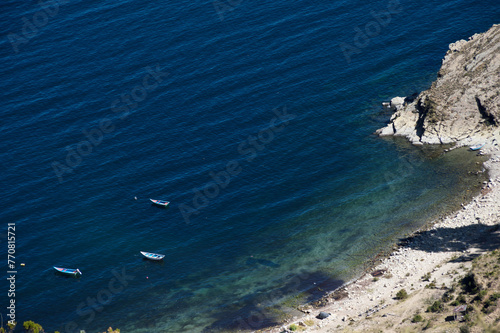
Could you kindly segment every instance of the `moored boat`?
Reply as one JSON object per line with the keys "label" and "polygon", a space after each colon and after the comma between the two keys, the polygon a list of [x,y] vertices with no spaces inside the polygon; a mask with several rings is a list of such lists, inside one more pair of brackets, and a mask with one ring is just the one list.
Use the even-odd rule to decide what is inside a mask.
{"label": "moored boat", "polygon": [[57,271],[63,274],[68,275],[77,276],[82,275],[81,271],[77,268],[78,269],[62,268],[54,266],[53,268]]}
{"label": "moored boat", "polygon": [[159,206],[166,207],[168,206],[170,202],[162,200],[152,199],[150,199],[151,202]]}
{"label": "moored boat", "polygon": [[140,251],[141,254],[148,259],[153,260],[162,260],[165,256],[166,255],[153,253],[148,252]]}
{"label": "moored boat", "polygon": [[483,144],[479,144],[472,146],[469,147],[471,151],[472,149],[473,151],[481,149],[485,144],[486,143],[481,143]]}

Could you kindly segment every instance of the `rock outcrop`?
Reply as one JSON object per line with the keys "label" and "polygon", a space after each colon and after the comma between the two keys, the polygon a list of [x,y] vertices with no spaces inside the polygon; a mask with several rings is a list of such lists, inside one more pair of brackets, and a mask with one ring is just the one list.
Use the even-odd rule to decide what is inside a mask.
{"label": "rock outcrop", "polygon": [[429,143],[434,144],[455,143],[464,142],[473,137],[486,137],[500,129],[500,24],[492,26],[487,32],[476,34],[467,41],[461,40],[451,44],[443,60],[437,79],[428,90],[421,92],[414,100],[406,99],[403,106],[397,107],[387,126],[377,131],[378,135],[394,135],[406,137],[415,144]]}

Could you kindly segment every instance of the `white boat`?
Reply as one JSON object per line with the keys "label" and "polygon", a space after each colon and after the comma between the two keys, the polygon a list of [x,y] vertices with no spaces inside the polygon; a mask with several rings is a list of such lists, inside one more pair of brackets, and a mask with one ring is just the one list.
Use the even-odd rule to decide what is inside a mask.
{"label": "white boat", "polygon": [[162,200],[152,199],[150,199],[150,201],[157,205],[164,207],[168,206],[170,202]]}
{"label": "white boat", "polygon": [[152,253],[141,251],[140,252],[141,254],[148,259],[155,260],[162,260],[165,256],[166,255],[160,254]]}
{"label": "white boat", "polygon": [[472,146],[469,147],[471,151],[472,149],[473,151],[481,149],[485,144],[486,143],[481,143],[483,144],[479,144]]}
{"label": "white boat", "polygon": [[68,275],[77,276],[82,275],[81,271],[77,268],[77,269],[64,268],[56,267],[54,266],[53,268],[57,271],[63,274]]}

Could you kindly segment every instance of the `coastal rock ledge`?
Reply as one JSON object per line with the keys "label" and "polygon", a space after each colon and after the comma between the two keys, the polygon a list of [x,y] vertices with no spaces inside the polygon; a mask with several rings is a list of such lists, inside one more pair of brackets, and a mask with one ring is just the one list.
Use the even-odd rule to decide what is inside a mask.
{"label": "coastal rock ledge", "polygon": [[415,144],[438,144],[457,143],[462,145],[490,137],[500,130],[500,24],[495,24],[486,32],[474,35],[467,40],[460,40],[449,45],[449,49],[444,58],[436,79],[428,90],[423,91],[414,99],[405,99],[405,105],[396,109],[387,126],[376,131],[377,135],[384,136],[392,135],[405,137]]}

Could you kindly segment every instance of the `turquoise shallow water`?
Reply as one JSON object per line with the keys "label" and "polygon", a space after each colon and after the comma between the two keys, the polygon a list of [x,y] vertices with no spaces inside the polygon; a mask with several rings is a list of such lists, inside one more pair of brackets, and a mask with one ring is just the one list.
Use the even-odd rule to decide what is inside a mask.
{"label": "turquoise shallow water", "polygon": [[[372,133],[387,122],[389,114],[381,108],[381,102],[428,88],[450,43],[487,29],[500,18],[496,3],[489,1],[411,2],[378,1],[367,4],[345,1],[326,3],[297,2],[265,4],[229,1],[146,4],[131,0],[104,5],[95,1],[55,1],[44,3],[2,3],[1,75],[0,86],[4,96],[0,126],[0,145],[2,209],[0,215],[4,230],[0,245],[0,253],[7,259],[7,223],[16,223],[16,320],[40,322],[46,331],[91,332],[117,326],[127,332],[192,332],[253,329],[279,322],[293,302],[311,300],[355,277],[372,257],[388,248],[396,239],[466,199],[480,179],[467,177],[467,169],[476,167],[474,154],[461,149],[445,155],[408,146],[404,141],[376,138]],[[51,266],[78,268],[84,273],[78,280],[55,275]],[[163,264],[143,260],[139,250],[166,254]],[[149,197],[172,201],[166,210],[151,205]],[[5,309],[11,297],[1,298]],[[344,53],[347,44],[355,53]],[[0,288],[9,290],[5,279]]]}

